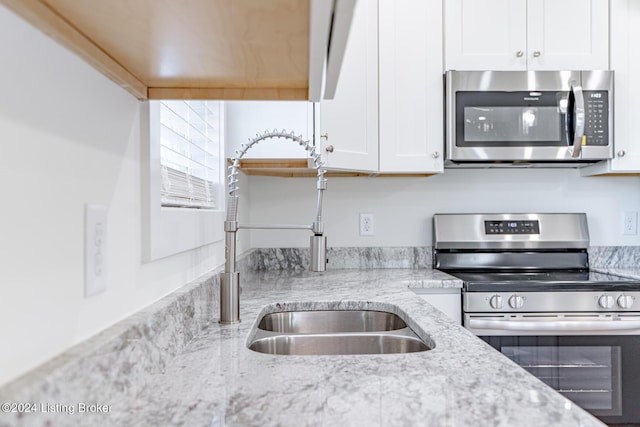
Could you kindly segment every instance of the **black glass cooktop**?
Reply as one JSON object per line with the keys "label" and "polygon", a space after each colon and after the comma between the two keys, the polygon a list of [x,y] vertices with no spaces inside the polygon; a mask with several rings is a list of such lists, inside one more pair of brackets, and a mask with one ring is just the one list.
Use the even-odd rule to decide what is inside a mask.
{"label": "black glass cooktop", "polygon": [[534,272],[447,272],[451,275],[461,279],[464,283],[463,287],[466,292],[529,292],[552,291],[640,291],[640,280],[632,279],[601,273],[585,271],[536,271]]}

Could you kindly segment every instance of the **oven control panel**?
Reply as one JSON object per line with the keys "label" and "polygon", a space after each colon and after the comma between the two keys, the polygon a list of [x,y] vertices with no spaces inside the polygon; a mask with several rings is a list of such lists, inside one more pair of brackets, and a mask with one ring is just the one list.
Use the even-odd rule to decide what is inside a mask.
{"label": "oven control panel", "polygon": [[556,312],[594,312],[611,311],[616,312],[629,311],[640,312],[640,291],[611,292],[583,291],[581,292],[470,292],[463,293],[463,311],[468,312]]}
{"label": "oven control panel", "polygon": [[528,235],[533,234],[540,234],[539,221],[537,220],[485,220],[484,222],[485,234],[490,235],[503,235],[524,234]]}

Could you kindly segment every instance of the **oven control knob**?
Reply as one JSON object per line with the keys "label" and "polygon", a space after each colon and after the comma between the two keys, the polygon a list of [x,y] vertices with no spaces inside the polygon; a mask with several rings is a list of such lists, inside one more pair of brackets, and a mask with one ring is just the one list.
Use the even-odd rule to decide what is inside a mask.
{"label": "oven control knob", "polygon": [[518,309],[522,308],[524,303],[524,299],[522,296],[516,295],[512,295],[509,299],[508,301],[509,305],[512,309]]}
{"label": "oven control knob", "polygon": [[634,303],[635,299],[633,296],[623,294],[618,297],[617,302],[620,307],[624,309],[627,309],[632,307]]}
{"label": "oven control knob", "polygon": [[502,298],[500,295],[496,294],[491,297],[489,301],[490,306],[494,309],[501,309],[502,307]]}
{"label": "oven control knob", "polygon": [[601,295],[598,300],[598,304],[601,308],[605,309],[609,309],[613,307],[615,303],[615,300],[613,296],[607,295]]}

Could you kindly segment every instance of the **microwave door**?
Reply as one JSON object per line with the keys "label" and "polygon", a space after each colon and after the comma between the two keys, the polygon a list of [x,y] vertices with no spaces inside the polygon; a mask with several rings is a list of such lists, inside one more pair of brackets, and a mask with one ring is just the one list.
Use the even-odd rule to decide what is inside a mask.
{"label": "microwave door", "polygon": [[570,89],[566,111],[565,129],[567,138],[567,144],[569,144],[569,149],[573,158],[580,157],[583,141],[585,137],[585,105],[583,91],[579,82],[573,79],[570,83]]}

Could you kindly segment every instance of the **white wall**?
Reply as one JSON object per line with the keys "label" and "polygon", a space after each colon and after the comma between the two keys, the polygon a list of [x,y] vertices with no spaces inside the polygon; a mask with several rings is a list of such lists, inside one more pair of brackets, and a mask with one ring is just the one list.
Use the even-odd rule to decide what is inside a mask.
{"label": "white wall", "polygon": [[[0,6],[0,171],[2,213],[0,221],[0,385],[14,378],[83,340],[146,306],[224,262],[224,246],[222,242],[147,264],[141,262],[141,179],[139,102],[104,76]],[[106,244],[107,293],[86,299],[83,295],[83,215],[85,202],[108,205]]]}
{"label": "white wall", "polygon": [[[329,178],[323,211],[328,245],[336,247],[357,246],[423,246],[432,244],[431,218],[434,213],[459,212],[587,212],[592,245],[640,245],[640,236],[622,236],[622,212],[626,210],[640,211],[640,177],[581,177],[576,169],[446,170],[444,174],[425,178]],[[254,177],[250,177],[251,204],[251,220],[259,223],[312,223],[315,207],[315,181],[311,179]],[[251,239],[251,247],[304,247],[308,245],[308,233],[291,231],[253,231]],[[375,236],[362,237],[358,235],[359,212],[374,212]]]}
{"label": "white wall", "polygon": [[[225,106],[225,135],[228,157],[235,157],[234,151],[258,133],[274,130],[285,130],[299,136],[306,140],[313,138],[313,104],[306,101],[226,101]],[[307,154],[305,149],[293,141],[281,138],[260,141],[247,152],[245,158],[306,158]]]}

